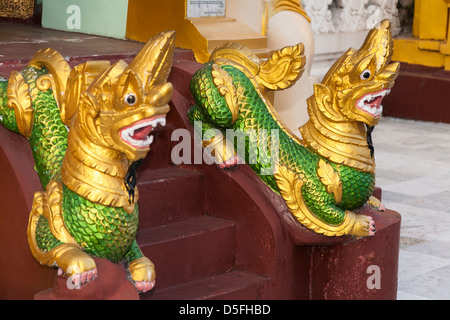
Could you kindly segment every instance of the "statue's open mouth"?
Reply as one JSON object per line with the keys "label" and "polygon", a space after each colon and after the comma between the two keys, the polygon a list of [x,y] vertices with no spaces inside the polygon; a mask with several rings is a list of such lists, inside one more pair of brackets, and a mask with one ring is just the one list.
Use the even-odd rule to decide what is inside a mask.
{"label": "statue's open mouth", "polygon": [[390,89],[384,89],[380,91],[375,93],[365,95],[359,99],[356,103],[356,107],[360,110],[367,113],[374,118],[377,118],[381,116],[383,109],[381,103],[384,97],[390,93]]}
{"label": "statue's open mouth", "polygon": [[153,141],[153,137],[151,134],[152,132],[158,125],[165,126],[166,122],[165,116],[156,116],[158,117],[147,118],[136,122],[129,126],[122,128],[119,133],[120,137],[124,142],[137,149],[144,149],[148,148]]}

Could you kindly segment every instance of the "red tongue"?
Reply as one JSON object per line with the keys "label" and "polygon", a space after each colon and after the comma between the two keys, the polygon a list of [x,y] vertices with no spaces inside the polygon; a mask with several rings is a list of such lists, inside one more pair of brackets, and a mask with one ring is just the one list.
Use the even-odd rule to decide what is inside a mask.
{"label": "red tongue", "polygon": [[371,102],[368,104],[372,107],[379,107],[379,105],[380,105],[383,98],[383,97],[380,96],[376,98]]}
{"label": "red tongue", "polygon": [[145,126],[147,127],[140,128],[134,131],[132,138],[136,140],[143,140],[149,135],[152,130],[152,126]]}

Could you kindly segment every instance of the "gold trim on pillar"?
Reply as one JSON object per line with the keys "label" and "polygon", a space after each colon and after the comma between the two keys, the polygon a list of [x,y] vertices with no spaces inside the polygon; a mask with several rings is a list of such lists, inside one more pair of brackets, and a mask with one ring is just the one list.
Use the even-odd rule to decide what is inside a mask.
{"label": "gold trim on pillar", "polygon": [[311,23],[311,19],[303,8],[300,2],[300,0],[272,0],[271,3],[272,10],[271,15],[272,16],[281,11],[285,11],[286,10],[295,12],[301,15],[306,18]]}
{"label": "gold trim on pillar", "polygon": [[311,23],[311,19],[303,8],[299,0],[272,0],[268,4],[265,0],[263,3],[263,9],[261,33],[266,36],[267,33],[268,23],[271,17],[278,13],[282,11],[291,11],[299,14],[309,21],[307,22]]}
{"label": "gold trim on pillar", "polygon": [[345,219],[340,225],[330,225],[323,222],[313,213],[309,210],[303,199],[302,190],[304,183],[299,175],[285,166],[280,164],[274,176],[277,182],[277,185],[284,200],[293,215],[301,224],[318,233],[328,236],[339,236],[353,234],[357,218],[356,214],[350,211],[345,211]]}

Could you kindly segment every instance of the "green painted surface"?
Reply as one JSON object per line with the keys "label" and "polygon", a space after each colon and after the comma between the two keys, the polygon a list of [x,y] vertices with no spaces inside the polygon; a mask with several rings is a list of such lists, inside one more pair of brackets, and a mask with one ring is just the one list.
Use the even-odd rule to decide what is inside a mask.
{"label": "green painted surface", "polygon": [[[223,136],[227,136],[226,128],[246,133],[245,147],[239,155],[240,160],[245,160],[260,178],[276,192],[280,193],[275,175],[271,172],[275,163],[282,165],[297,174],[304,184],[302,188],[302,198],[309,210],[313,213],[322,221],[329,225],[340,225],[345,219],[347,210],[353,211],[363,206],[373,192],[375,177],[371,172],[364,172],[351,167],[329,161],[305,146],[297,142],[283,129],[255,88],[251,80],[240,70],[232,66],[226,65],[221,67],[231,78],[236,89],[239,109],[239,114],[234,123],[231,110],[214,81],[212,74],[212,66],[213,62],[209,62],[196,72],[192,78],[190,88],[196,103],[189,111],[188,116],[191,122],[201,121],[201,140],[210,140],[214,136],[208,136],[208,132],[221,132]],[[342,183],[342,200],[337,204],[332,193],[328,192],[326,187],[317,174],[320,159],[330,165],[339,176]],[[234,141],[235,149],[239,150],[238,141]],[[272,148],[270,144],[276,144],[278,140],[278,148]]]}
{"label": "green painted surface", "polygon": [[128,4],[128,0],[43,0],[42,27],[47,28],[92,34],[118,38],[125,38]]}

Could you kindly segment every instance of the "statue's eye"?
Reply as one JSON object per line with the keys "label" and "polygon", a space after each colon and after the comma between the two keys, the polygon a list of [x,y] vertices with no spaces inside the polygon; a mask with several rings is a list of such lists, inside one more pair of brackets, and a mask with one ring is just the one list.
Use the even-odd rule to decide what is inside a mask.
{"label": "statue's eye", "polygon": [[360,75],[361,80],[366,80],[370,79],[371,75],[371,74],[370,70],[367,69],[363,71]]}
{"label": "statue's eye", "polygon": [[125,103],[129,105],[129,106],[133,106],[137,101],[137,98],[135,94],[134,93],[130,93],[126,95],[124,99]]}

